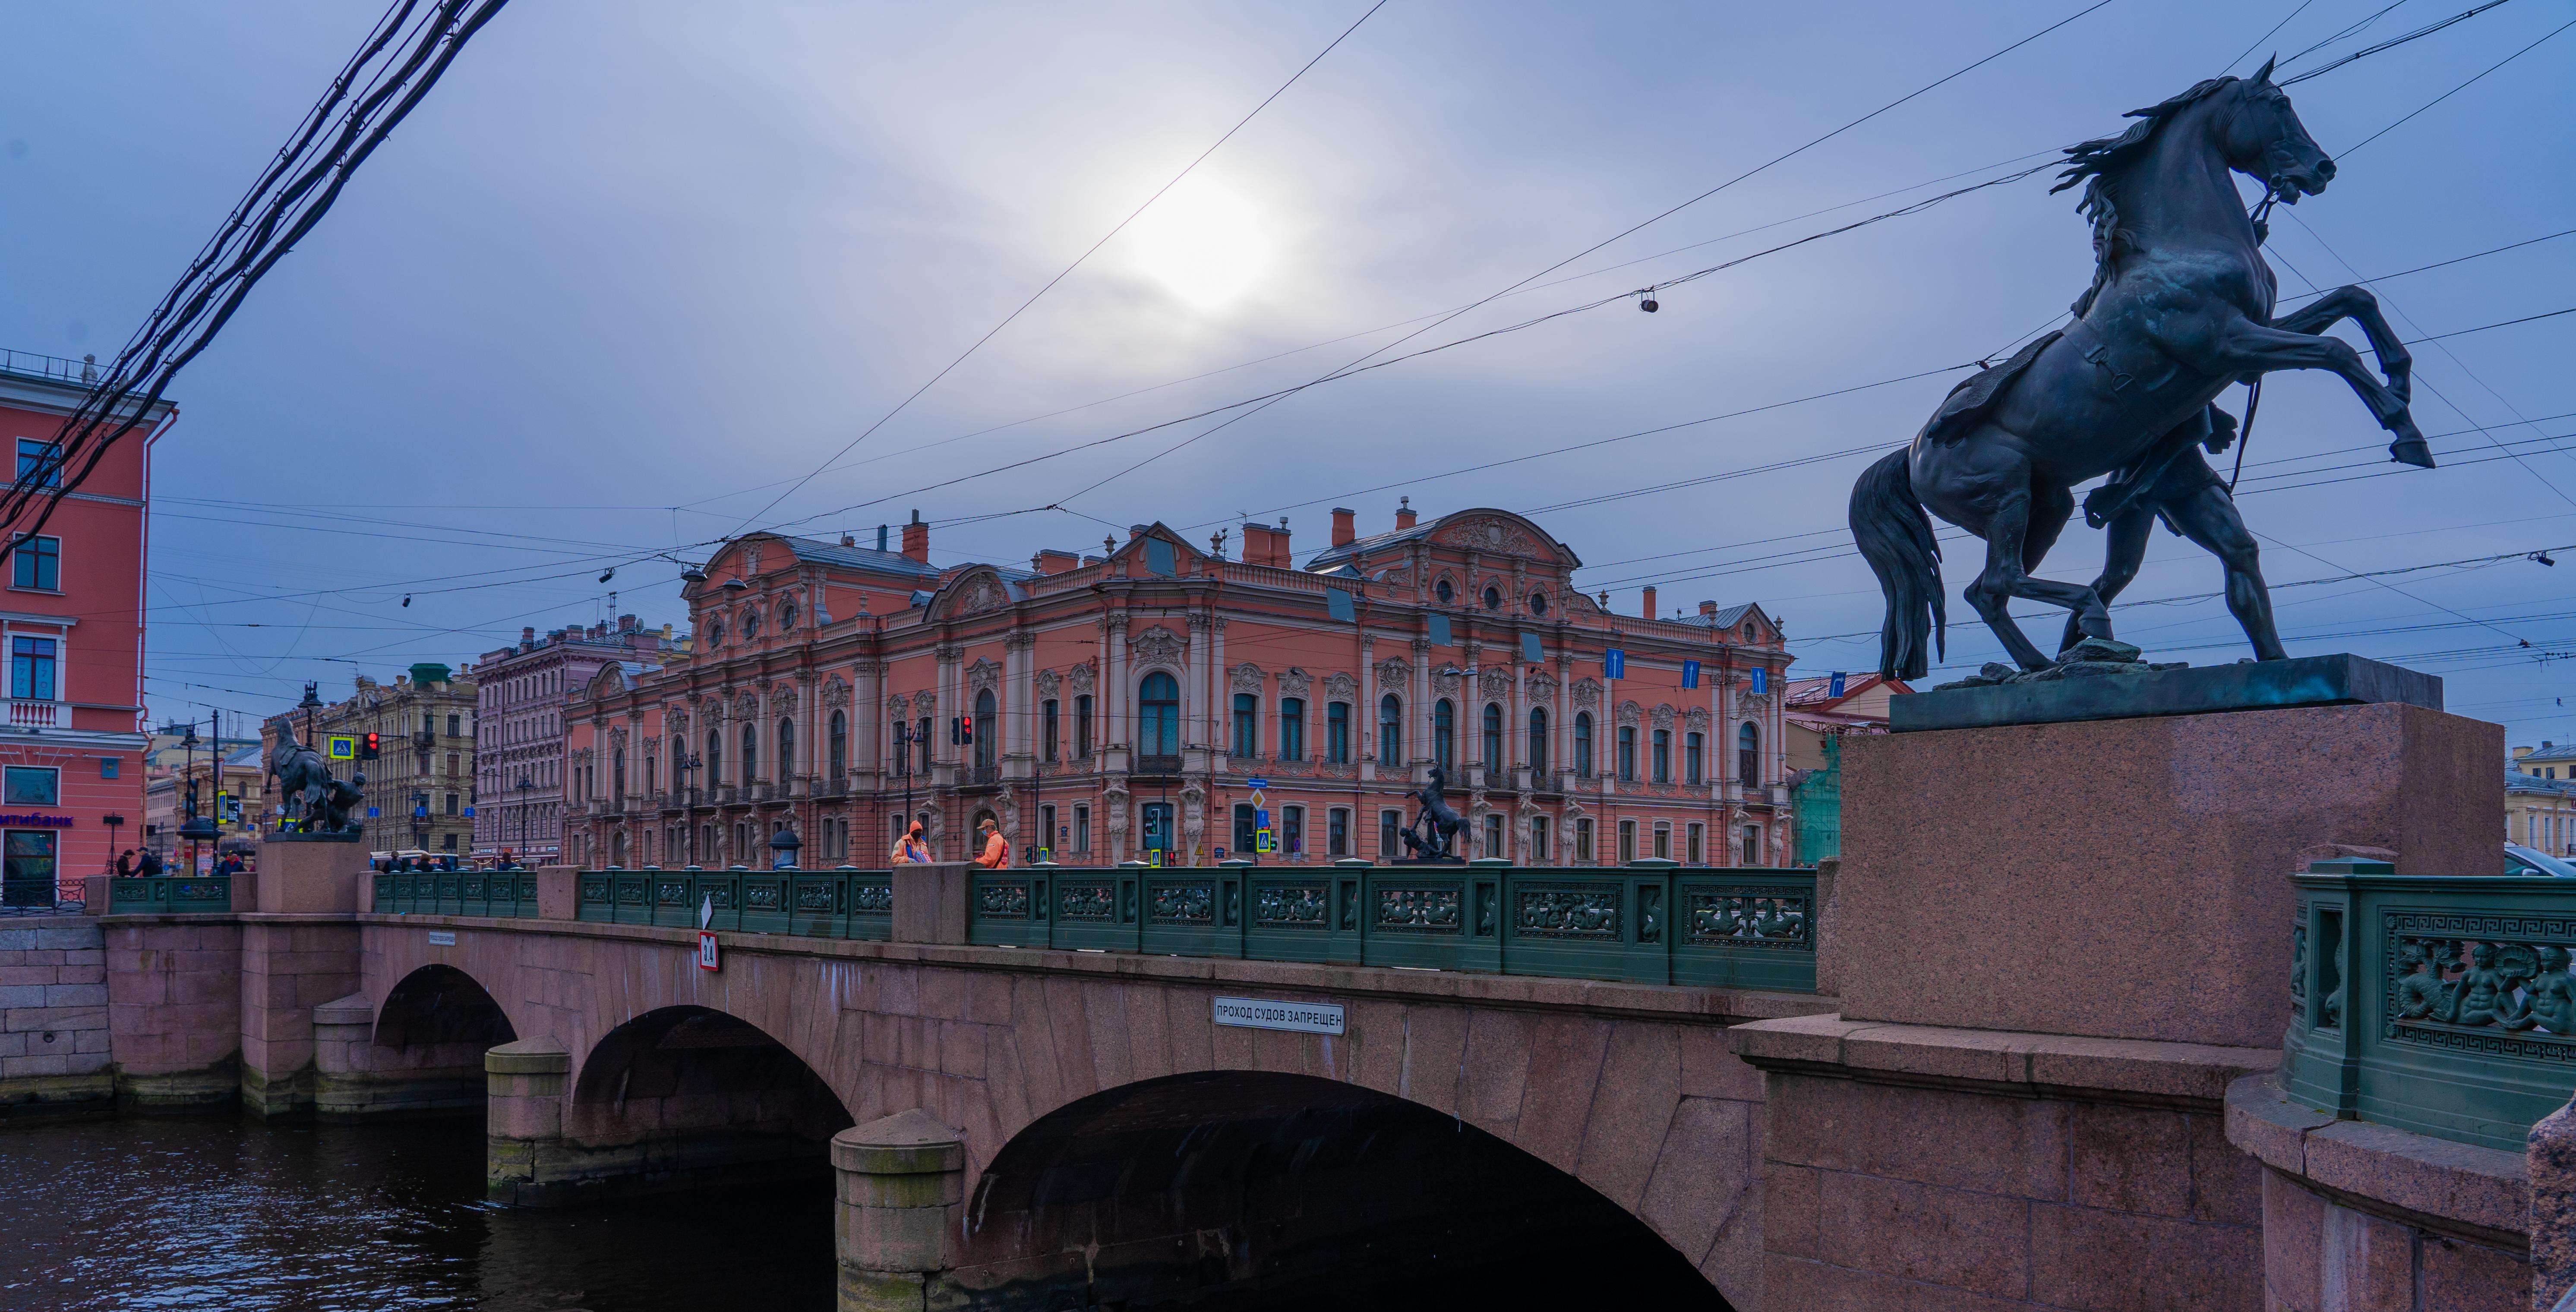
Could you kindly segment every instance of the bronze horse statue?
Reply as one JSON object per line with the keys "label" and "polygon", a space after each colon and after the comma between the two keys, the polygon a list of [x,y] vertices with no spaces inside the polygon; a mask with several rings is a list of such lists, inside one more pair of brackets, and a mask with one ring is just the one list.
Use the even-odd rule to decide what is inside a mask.
{"label": "bronze horse statue", "polygon": [[277,741],[268,753],[268,777],[278,780],[280,795],[294,816],[303,822],[306,832],[339,834],[357,828],[353,814],[363,798],[364,774],[358,774],[347,783],[333,777],[323,754],[295,740],[291,726],[281,721],[277,728]]}
{"label": "bronze horse statue", "polygon": [[[1922,678],[1928,671],[1927,637],[1946,655],[1938,548],[1926,509],[1986,540],[1986,564],[1963,595],[2025,672],[2055,665],[2007,615],[2009,600],[2023,596],[2069,610],[2063,652],[2084,637],[2112,637],[2105,596],[2127,581],[2157,516],[2223,559],[2230,605],[2261,659],[2283,659],[2252,537],[2198,448],[2222,449],[2235,425],[2211,404],[2226,387],[2281,369],[2326,369],[2341,375],[2392,438],[2391,459],[2427,468],[2435,463],[2409,412],[2411,360],[2364,288],[2346,285],[2276,321],[2274,275],[2261,254],[2261,209],[2322,192],[2336,171],[2302,126],[2267,65],[2251,78],[2212,78],[2157,106],[2130,112],[2139,122],[2121,134],[2073,146],[2058,190],[2086,182],[2081,208],[2092,222],[2097,278],[2072,309],[2077,319],[1957,386],[1908,447],[1873,464],[1853,487],[1849,524],[1887,599],[1880,667],[1886,678]],[[2113,527],[2110,564],[2095,587],[2031,577],[2076,510],[2073,486],[2115,471],[2119,477],[2086,497],[2087,522]],[[2386,381],[2374,375],[2354,348],[2323,330],[2348,317],[2365,332]],[[2254,215],[2244,209],[2232,173],[2262,181],[2267,197]]]}

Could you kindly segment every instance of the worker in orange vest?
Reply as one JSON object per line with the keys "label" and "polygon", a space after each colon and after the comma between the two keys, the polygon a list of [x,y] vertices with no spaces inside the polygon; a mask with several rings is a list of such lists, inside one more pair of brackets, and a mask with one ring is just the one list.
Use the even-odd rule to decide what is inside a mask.
{"label": "worker in orange vest", "polygon": [[981,822],[980,829],[986,839],[983,854],[976,859],[976,864],[987,869],[1008,869],[1010,864],[1010,846],[1000,833],[995,820],[987,819]]}
{"label": "worker in orange vest", "polygon": [[924,829],[919,820],[910,823],[905,833],[897,841],[889,857],[890,864],[930,863],[931,856],[924,839]]}

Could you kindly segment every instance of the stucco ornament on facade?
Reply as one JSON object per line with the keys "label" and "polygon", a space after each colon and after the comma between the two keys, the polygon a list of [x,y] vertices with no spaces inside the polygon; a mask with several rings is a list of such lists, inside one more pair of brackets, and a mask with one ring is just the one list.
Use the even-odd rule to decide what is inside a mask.
{"label": "stucco ornament on facade", "polygon": [[1552,704],[1557,690],[1556,679],[1541,670],[1530,675],[1524,684],[1525,693],[1533,703]]}
{"label": "stucco ornament on facade", "polygon": [[1357,695],[1357,680],[1347,673],[1337,671],[1326,677],[1326,695],[1334,700],[1349,701]]}
{"label": "stucco ornament on facade", "polygon": [[1684,717],[1685,726],[1691,731],[1706,733],[1710,724],[1710,714],[1705,706],[1695,706],[1690,708]]}
{"label": "stucco ornament on facade", "polygon": [[1588,676],[1577,681],[1573,686],[1573,704],[1579,709],[1596,709],[1601,703],[1602,688],[1598,681]]}
{"label": "stucco ornament on facade", "polygon": [[1069,675],[1072,690],[1077,696],[1093,694],[1095,686],[1094,667],[1088,661],[1073,667]]}
{"label": "stucco ornament on facade", "polygon": [[1673,727],[1676,715],[1675,708],[1665,703],[1660,703],[1652,710],[1651,717],[1654,726],[1658,729],[1668,730]]}
{"label": "stucco ornament on facade", "polygon": [[1497,517],[1483,517],[1461,521],[1443,530],[1436,540],[1445,545],[1464,547],[1496,554],[1541,558],[1543,553],[1526,531],[1514,522]]}
{"label": "stucco ornament on facade", "polygon": [[1433,693],[1438,696],[1455,697],[1459,694],[1463,686],[1464,676],[1462,672],[1454,667],[1444,667],[1432,673],[1430,681]]}
{"label": "stucco ornament on facade", "polygon": [[792,685],[778,684],[771,690],[771,703],[772,713],[780,715],[793,715],[798,705],[798,694]]}
{"label": "stucco ornament on facade", "polygon": [[994,576],[986,575],[976,579],[960,597],[957,614],[970,615],[1000,609],[1009,604],[1010,600],[1007,589]]}
{"label": "stucco ornament on facade", "polygon": [[1622,725],[1637,726],[1642,720],[1642,709],[1637,702],[1630,700],[1621,702],[1616,709],[1616,721]]}
{"label": "stucco ornament on facade", "polygon": [[935,691],[926,689],[916,693],[913,698],[913,709],[917,716],[932,716],[937,708],[937,695]]}
{"label": "stucco ornament on facade", "polygon": [[1259,694],[1264,690],[1265,673],[1256,664],[1245,662],[1235,666],[1231,674],[1231,690],[1236,693]]}
{"label": "stucco ornament on facade", "polygon": [[735,699],[732,708],[733,719],[742,720],[757,718],[760,713],[759,699],[754,693],[744,692]]}
{"label": "stucco ornament on facade", "polygon": [[852,694],[851,686],[838,675],[834,675],[826,683],[823,690],[822,701],[825,707],[835,709],[845,708],[850,705]]}
{"label": "stucco ornament on facade", "polygon": [[1171,630],[1160,625],[1155,625],[1130,638],[1130,652],[1142,663],[1177,665],[1187,647],[1186,640]]}
{"label": "stucco ornament on facade", "polygon": [[1479,672],[1480,689],[1483,696],[1490,700],[1500,700],[1510,696],[1514,682],[1512,671],[1505,666],[1487,666]]}
{"label": "stucco ornament on facade", "polygon": [[909,699],[905,696],[899,694],[887,697],[886,710],[889,717],[898,718],[905,716],[909,708]]}
{"label": "stucco ornament on facade", "polygon": [[1039,671],[1035,677],[1036,688],[1041,699],[1054,699],[1058,698],[1063,678],[1052,668]]}
{"label": "stucco ornament on facade", "polygon": [[969,693],[981,693],[998,689],[1002,668],[989,658],[978,658],[967,670]]}
{"label": "stucco ornament on facade", "polygon": [[1279,686],[1281,694],[1287,697],[1304,698],[1309,695],[1312,683],[1312,676],[1300,667],[1292,666],[1279,676]]}
{"label": "stucco ornament on facade", "polygon": [[1410,663],[1400,657],[1393,657],[1379,663],[1376,668],[1377,676],[1382,687],[1389,691],[1398,691],[1408,682],[1412,671]]}

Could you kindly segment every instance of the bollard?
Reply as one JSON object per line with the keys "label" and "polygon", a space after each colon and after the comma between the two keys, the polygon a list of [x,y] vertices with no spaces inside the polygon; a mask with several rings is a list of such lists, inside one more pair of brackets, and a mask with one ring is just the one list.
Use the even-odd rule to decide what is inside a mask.
{"label": "bollard", "polygon": [[965,1194],[966,1156],[961,1134],[917,1108],[840,1132],[830,1144],[836,1179],[836,1251],[840,1267],[838,1305],[842,1312],[918,1312],[955,1305],[954,1288],[944,1277],[957,1265]]}

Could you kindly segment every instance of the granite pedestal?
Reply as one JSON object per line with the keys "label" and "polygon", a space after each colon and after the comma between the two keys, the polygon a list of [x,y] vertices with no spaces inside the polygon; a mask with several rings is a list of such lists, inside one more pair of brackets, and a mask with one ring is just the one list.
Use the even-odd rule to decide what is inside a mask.
{"label": "granite pedestal", "polygon": [[308,1116],[316,1110],[318,1085],[315,1010],[357,991],[361,984],[359,910],[362,883],[368,880],[367,851],[359,835],[277,835],[262,842],[254,913],[241,918],[241,1096],[244,1110],[265,1120]]}

